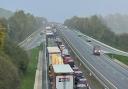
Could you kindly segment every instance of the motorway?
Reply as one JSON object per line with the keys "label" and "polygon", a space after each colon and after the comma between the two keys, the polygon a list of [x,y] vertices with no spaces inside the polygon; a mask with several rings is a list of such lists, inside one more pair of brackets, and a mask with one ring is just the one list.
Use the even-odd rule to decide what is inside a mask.
{"label": "motorway", "polygon": [[126,70],[119,65],[114,62],[107,56],[103,54],[100,55],[102,56],[97,56],[93,55],[92,50],[92,48],[84,42],[83,41],[76,33],[68,29],[62,29],[60,30],[65,39],[66,39],[79,54],[81,56],[81,60],[87,64],[88,64],[88,65],[91,69],[98,77],[99,79],[103,79],[102,81],[106,84],[109,89],[128,89],[128,70]]}
{"label": "motorway", "polygon": [[88,42],[88,46],[89,44],[91,48],[92,47],[95,45],[100,45],[101,48],[103,53],[109,53],[121,55],[128,56],[128,53],[117,49],[112,47],[105,44],[90,37],[86,35],[85,35],[82,33],[78,31],[74,30],[74,32],[78,33],[76,34],[81,34],[81,37],[79,37],[83,39],[83,41],[91,40],[90,41],[92,42]]}

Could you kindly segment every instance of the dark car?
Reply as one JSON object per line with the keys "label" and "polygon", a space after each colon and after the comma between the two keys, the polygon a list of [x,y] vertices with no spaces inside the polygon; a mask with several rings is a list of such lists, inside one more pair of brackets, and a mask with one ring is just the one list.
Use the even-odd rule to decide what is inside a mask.
{"label": "dark car", "polygon": [[73,71],[79,71],[79,68],[77,66],[73,66],[75,67],[72,67]]}
{"label": "dark car", "polygon": [[85,40],[88,42],[91,42],[91,40],[89,39]]}
{"label": "dark car", "polygon": [[76,85],[76,89],[89,89],[89,86],[86,79],[85,78],[81,78],[77,81]]}
{"label": "dark car", "polygon": [[84,78],[82,71],[74,71],[75,83],[76,85],[80,79],[83,78]]}
{"label": "dark car", "polygon": [[79,79],[78,84],[85,84],[87,88],[88,89],[89,89],[89,86],[87,81],[86,78],[81,78],[83,79]]}
{"label": "dark car", "polygon": [[93,49],[93,54],[96,55],[100,55],[101,51],[101,50],[100,46],[94,46]]}
{"label": "dark car", "polygon": [[74,67],[75,64],[73,58],[72,60],[68,60],[67,64],[68,63],[71,67]]}

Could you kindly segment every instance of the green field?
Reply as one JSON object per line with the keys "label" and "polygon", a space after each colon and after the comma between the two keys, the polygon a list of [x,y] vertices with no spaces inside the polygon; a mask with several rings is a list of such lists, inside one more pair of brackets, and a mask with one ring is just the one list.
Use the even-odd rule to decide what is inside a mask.
{"label": "green field", "polygon": [[121,62],[127,65],[128,65],[128,57],[126,56],[119,55],[113,54],[107,54],[110,58],[119,60]]}
{"label": "green field", "polygon": [[23,74],[21,81],[21,85],[20,89],[33,89],[34,85],[35,77],[36,70],[38,59],[39,51],[40,47],[38,47],[33,49],[32,49],[30,53],[30,59],[32,60],[29,60],[29,63],[27,71],[25,74],[24,76]]}

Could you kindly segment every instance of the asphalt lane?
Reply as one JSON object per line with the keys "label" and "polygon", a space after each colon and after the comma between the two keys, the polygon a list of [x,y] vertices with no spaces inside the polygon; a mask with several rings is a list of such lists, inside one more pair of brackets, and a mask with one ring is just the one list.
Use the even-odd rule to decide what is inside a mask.
{"label": "asphalt lane", "polygon": [[90,46],[86,44],[84,43],[86,42],[81,41],[83,40],[79,38],[73,31],[69,30],[60,30],[64,33],[65,37],[66,38],[67,38],[80,53],[84,58],[85,58],[87,59],[82,61],[87,61],[98,71],[108,80],[119,89],[128,89],[128,71],[123,68],[119,65],[110,60],[108,57],[103,54],[100,55],[102,56],[96,56],[92,54],[92,48],[90,48]]}
{"label": "asphalt lane", "polygon": [[28,50],[34,48],[38,46],[43,42],[44,42],[44,36],[42,36],[39,34],[38,34],[32,38],[31,37],[31,41],[30,39],[29,41],[24,43],[22,46],[25,50]]}
{"label": "asphalt lane", "polygon": [[42,64],[43,62],[42,67],[42,89],[49,89],[48,86],[49,86],[48,79],[47,71],[47,67],[46,54],[46,50],[44,48],[43,51],[42,56],[43,54],[42,60]]}
{"label": "asphalt lane", "polygon": [[75,32],[78,34],[82,34],[81,35],[80,39],[81,37],[83,40],[84,41],[88,42],[86,41],[88,40],[92,41],[87,43],[91,46],[89,47],[93,47],[95,45],[100,45],[101,48],[104,53],[111,53],[121,55],[128,56],[128,53],[125,52],[111,47],[107,45],[96,40],[87,36],[80,32],[74,31]]}

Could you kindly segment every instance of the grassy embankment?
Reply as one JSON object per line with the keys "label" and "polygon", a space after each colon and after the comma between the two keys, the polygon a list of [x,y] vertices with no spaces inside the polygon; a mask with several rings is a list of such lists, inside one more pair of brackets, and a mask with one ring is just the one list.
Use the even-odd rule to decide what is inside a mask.
{"label": "grassy embankment", "polygon": [[128,65],[128,57],[126,56],[119,55],[113,54],[107,54],[110,58],[115,59],[116,59],[121,62],[127,65]]}
{"label": "grassy embankment", "polygon": [[38,58],[40,47],[39,47],[32,49],[30,52],[30,59],[32,60],[29,60],[29,63],[27,71],[23,77],[22,76],[21,83],[21,88],[19,89],[33,89],[34,85],[35,77],[36,70],[38,59]]}

